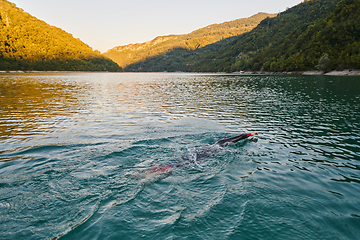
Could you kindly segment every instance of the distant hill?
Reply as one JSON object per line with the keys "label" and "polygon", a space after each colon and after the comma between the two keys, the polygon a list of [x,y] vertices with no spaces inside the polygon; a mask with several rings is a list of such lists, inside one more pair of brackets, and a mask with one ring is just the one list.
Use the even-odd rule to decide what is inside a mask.
{"label": "distant hill", "polygon": [[206,46],[202,48],[198,48],[194,50],[191,50],[179,47],[168,51],[162,54],[155,56],[147,58],[139,62],[130,65],[124,68],[124,71],[131,72],[165,72],[163,71],[174,72],[178,71],[189,72],[196,71],[194,67],[196,63],[197,63],[210,53],[211,53],[233,40],[237,36],[233,36]]}
{"label": "distant hill", "polygon": [[122,69],[113,61],[101,55],[99,51],[94,51],[87,45],[80,40],[75,38],[70,34],[56,27],[51,26],[16,7],[16,5],[5,0],[0,0],[0,70],[47,70],[80,71],[122,71]]}
{"label": "distant hill", "polygon": [[[133,71],[158,71],[163,68],[157,63],[160,66],[156,69],[149,69],[149,67],[154,67],[153,61],[147,61],[150,58],[155,60],[157,56],[173,51],[167,58],[169,57],[175,61],[182,61],[174,65],[182,66],[188,64],[184,59],[187,55],[190,52],[231,37],[236,36],[249,31],[258,25],[264,18],[277,16],[275,14],[259,13],[250,17],[220,24],[214,24],[200,29],[184,35],[171,35],[158,37],[151,41],[142,43],[116,47],[107,51],[103,55],[110,58],[123,68],[130,66],[126,69],[134,68]],[[136,63],[141,63],[146,61],[149,62],[148,64],[144,64],[136,65]],[[175,67],[174,70],[182,70]],[[181,55],[185,53],[185,56]]]}
{"label": "distant hill", "polygon": [[253,30],[238,37],[224,46],[209,54],[204,58],[196,63],[195,71],[212,72],[222,71],[231,72],[244,70],[285,71],[308,70],[318,69],[325,71],[336,69],[360,69],[360,0],[313,0],[311,1],[306,1],[283,12],[276,17],[271,19],[265,19]]}

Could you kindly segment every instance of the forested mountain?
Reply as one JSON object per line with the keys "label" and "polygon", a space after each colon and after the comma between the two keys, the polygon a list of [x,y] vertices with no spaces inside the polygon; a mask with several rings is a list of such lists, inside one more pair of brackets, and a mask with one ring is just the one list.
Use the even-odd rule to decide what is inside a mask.
{"label": "forested mountain", "polygon": [[201,60],[208,54],[216,50],[227,43],[234,39],[236,36],[230,37],[212,44],[210,44],[202,48],[198,48],[194,50],[182,48],[180,47],[170,50],[163,54],[147,58],[144,60],[130,65],[124,68],[124,71],[135,72],[162,72],[166,71],[171,72],[179,71],[188,72],[195,71],[194,65]]}
{"label": "forested mountain", "polygon": [[0,70],[53,70],[76,71],[123,71],[116,63],[102,55],[78,39],[75,38],[70,34],[56,27],[51,26],[16,7],[16,5],[5,0],[0,0]]}
{"label": "forested mountain", "polygon": [[[181,35],[173,35],[158,37],[149,42],[116,47],[107,51],[104,55],[110,58],[122,67],[128,67],[134,71],[159,71],[162,69],[170,67],[169,71],[175,70],[173,71],[184,70],[182,68],[191,62],[197,60],[197,56],[194,55],[203,54],[213,50],[215,46],[226,44],[226,40],[214,46],[210,47],[203,51],[196,51],[196,54],[193,51],[228,38],[239,35],[252,29],[258,25],[264,18],[276,16],[273,14],[259,13],[251,17],[220,24],[214,24],[187,34]],[[159,64],[157,56],[163,57],[162,54],[166,54],[165,58],[167,62],[172,64],[174,66],[163,66],[163,64]],[[140,65],[136,65],[128,66],[134,63],[140,63]]]}
{"label": "forested mountain", "polygon": [[222,71],[230,72],[246,70],[283,71],[310,70],[318,69],[323,71],[337,69],[360,69],[360,0],[314,0],[304,2],[280,14],[276,17],[263,20],[259,25],[251,31],[241,35],[223,47],[213,52],[197,63],[195,69],[198,71],[209,71],[213,72]]}
{"label": "forested mountain", "polygon": [[216,24],[200,29],[188,34],[158,37],[151,41],[140,44],[134,44],[113,48],[102,55],[72,35],[56,27],[49,25],[25,12],[14,4],[4,0],[0,0],[0,70],[52,70],[75,71],[122,71],[121,65],[127,71],[187,71],[210,72],[232,72],[245,70],[266,71],[298,71],[318,69],[322,71],[348,69],[360,69],[360,0],[307,0],[277,15],[260,13],[246,19],[241,19],[221,24]]}

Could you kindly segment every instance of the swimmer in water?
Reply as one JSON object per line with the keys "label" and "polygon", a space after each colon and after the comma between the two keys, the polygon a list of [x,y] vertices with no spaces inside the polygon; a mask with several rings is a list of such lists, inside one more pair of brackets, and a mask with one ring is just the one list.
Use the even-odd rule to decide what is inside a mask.
{"label": "swimmer in water", "polygon": [[171,175],[173,170],[176,168],[186,167],[192,165],[196,166],[201,167],[200,165],[205,159],[210,157],[220,151],[224,147],[230,144],[235,143],[243,139],[253,136],[258,135],[257,131],[250,133],[245,133],[238,135],[234,137],[227,137],[220,140],[209,146],[195,149],[186,154],[182,155],[178,160],[171,164],[166,165],[162,166],[154,166],[147,170],[142,176],[147,179],[150,178],[155,178],[161,176],[167,176]]}

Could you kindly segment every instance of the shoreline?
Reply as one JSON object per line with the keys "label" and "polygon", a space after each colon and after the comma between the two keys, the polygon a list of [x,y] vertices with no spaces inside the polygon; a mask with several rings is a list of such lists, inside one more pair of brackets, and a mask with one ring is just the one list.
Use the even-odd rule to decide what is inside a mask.
{"label": "shoreline", "polygon": [[322,75],[325,76],[360,76],[360,70],[356,70],[348,69],[346,70],[337,70],[326,72],[314,70],[310,71],[291,71],[277,72],[257,71],[247,71],[235,72],[233,73],[240,74],[246,74],[252,75],[250,74],[270,75],[297,75],[316,76]]}
{"label": "shoreline", "polygon": [[[314,70],[308,71],[289,71],[279,72],[257,71],[243,71],[230,73],[220,72],[214,72],[214,74],[228,74],[251,75],[296,75],[317,76],[321,76],[319,75],[328,76],[360,76],[360,70],[346,69],[348,70],[341,70],[339,71],[337,70],[326,72]],[[6,71],[0,70],[0,74],[3,73],[138,73],[136,72],[118,72],[98,71],[31,71],[22,70],[14,71]],[[209,72],[166,72],[169,73],[195,73],[202,74],[200,73],[209,74]],[[156,73],[154,72],[138,72],[141,73]]]}
{"label": "shoreline", "polygon": [[101,71],[38,71],[28,70],[30,71],[24,70],[18,70],[8,71],[0,70],[0,74],[3,73],[121,73],[123,72],[119,72]]}

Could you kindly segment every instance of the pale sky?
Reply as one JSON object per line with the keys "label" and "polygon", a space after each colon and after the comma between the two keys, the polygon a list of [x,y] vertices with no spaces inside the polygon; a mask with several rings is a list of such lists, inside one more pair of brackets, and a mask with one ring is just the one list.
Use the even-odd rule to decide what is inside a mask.
{"label": "pale sky", "polygon": [[185,34],[206,26],[216,23],[220,23],[250,16],[259,12],[278,13],[303,1],[299,0],[190,0],[72,0],[9,0],[25,11],[49,24],[60,28],[74,35],[74,37],[79,38],[94,49],[103,52],[116,46],[126,45],[132,43],[142,43],[153,39],[158,36],[162,36],[174,34]]}

